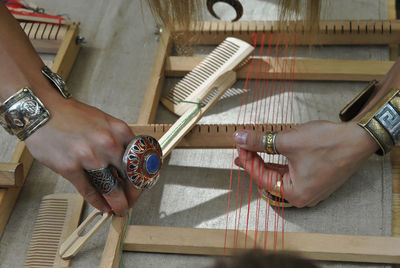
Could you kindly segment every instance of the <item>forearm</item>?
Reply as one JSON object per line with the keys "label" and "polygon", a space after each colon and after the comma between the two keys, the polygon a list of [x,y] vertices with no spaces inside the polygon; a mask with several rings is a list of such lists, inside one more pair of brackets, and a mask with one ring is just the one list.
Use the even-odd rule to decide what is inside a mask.
{"label": "forearm", "polygon": [[4,5],[0,3],[0,91],[0,101],[3,102],[21,88],[25,86],[30,87],[35,94],[47,105],[55,101],[50,101],[50,99],[55,100],[62,98],[51,86],[47,80],[40,71],[44,65],[42,61],[34,49],[29,40],[16,20],[12,16]]}

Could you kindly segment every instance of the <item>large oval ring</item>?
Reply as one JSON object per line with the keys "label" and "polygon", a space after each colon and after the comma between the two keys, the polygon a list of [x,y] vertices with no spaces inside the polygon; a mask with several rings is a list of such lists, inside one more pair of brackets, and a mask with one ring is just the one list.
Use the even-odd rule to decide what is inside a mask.
{"label": "large oval ring", "polygon": [[87,170],[86,173],[87,173],[91,183],[101,194],[107,194],[111,192],[117,185],[116,179],[113,174],[111,170],[108,168],[98,168],[100,169]]}
{"label": "large oval ring", "polygon": [[144,135],[137,136],[129,143],[123,156],[123,164],[125,176],[136,189],[150,188],[155,185],[159,177],[159,172],[162,165],[162,150],[160,145],[156,139],[150,136]]}
{"label": "large oval ring", "polygon": [[278,133],[279,132],[267,131],[269,132],[265,132],[263,136],[263,144],[265,152],[269,154],[279,154],[279,153],[276,148],[276,137]]}
{"label": "large oval ring", "polygon": [[270,191],[268,192],[264,189],[261,190],[261,195],[264,200],[268,202],[268,204],[269,204],[275,207],[283,207],[287,208],[289,207],[293,207],[293,205],[286,200],[282,198],[280,193],[275,191]]}

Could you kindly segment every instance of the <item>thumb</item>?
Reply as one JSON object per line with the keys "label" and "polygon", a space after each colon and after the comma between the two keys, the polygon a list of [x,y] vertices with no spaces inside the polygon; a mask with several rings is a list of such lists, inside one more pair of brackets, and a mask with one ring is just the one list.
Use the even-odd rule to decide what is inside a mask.
{"label": "thumb", "polygon": [[[235,142],[238,147],[249,151],[258,152],[265,152],[265,150],[263,140],[264,132],[249,130],[239,130],[234,133],[234,138]],[[285,131],[280,131],[282,132],[278,132],[277,136],[275,138],[275,144],[277,151],[281,153],[285,151],[284,149],[285,149],[282,143],[282,138],[286,135]]]}

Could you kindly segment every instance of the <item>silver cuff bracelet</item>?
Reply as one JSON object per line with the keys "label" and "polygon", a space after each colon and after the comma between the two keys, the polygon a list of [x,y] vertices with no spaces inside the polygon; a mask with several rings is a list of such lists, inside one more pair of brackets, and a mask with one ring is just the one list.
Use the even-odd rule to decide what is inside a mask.
{"label": "silver cuff bracelet", "polygon": [[12,135],[16,135],[20,140],[24,140],[37,130],[37,129],[48,121],[50,117],[50,113],[41,102],[28,87],[24,87],[5,101],[0,107],[0,124]]}
{"label": "silver cuff bracelet", "polygon": [[41,70],[41,72],[49,81],[53,86],[63,97],[67,99],[71,97],[71,95],[65,82],[60,75],[51,71],[47,66],[44,66]]}

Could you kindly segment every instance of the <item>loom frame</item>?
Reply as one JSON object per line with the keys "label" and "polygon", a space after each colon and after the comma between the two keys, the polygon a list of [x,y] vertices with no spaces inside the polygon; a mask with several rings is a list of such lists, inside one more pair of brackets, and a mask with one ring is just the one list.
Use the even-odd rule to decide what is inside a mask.
{"label": "loom frame", "polygon": [[[203,240],[198,245],[170,239],[171,244],[157,244],[157,238],[166,238],[162,236],[147,237],[143,236],[136,240],[134,234],[138,235],[145,229],[151,230],[152,234],[161,233],[166,230],[175,234],[182,233],[195,237],[199,229],[193,228],[187,228],[152,226],[137,226],[127,224],[128,215],[124,217],[113,217],[109,230],[106,243],[102,257],[100,267],[119,267],[121,256],[120,248],[126,228],[127,232],[123,247],[124,250],[132,251],[188,254],[215,255],[215,248],[208,248],[202,244]],[[167,75],[181,70],[171,68],[171,52],[174,41],[171,32],[162,31],[151,74],[144,98],[142,107],[137,124],[146,125],[153,123],[158,105],[163,84]],[[273,23],[263,22],[238,22],[234,23],[224,22],[204,22],[202,28],[196,27],[189,32],[198,36],[199,42],[194,44],[210,44],[212,39],[214,43],[227,36],[227,26],[235,36],[244,39],[244,35],[250,36],[252,29],[257,30],[257,26],[262,25],[261,29],[265,32],[265,25],[273,25]],[[400,236],[400,212],[395,212],[400,209],[400,159],[400,148],[396,146],[392,152],[393,209],[392,236]],[[366,254],[354,258],[346,256],[343,252],[338,255],[333,251],[326,254],[304,255],[311,258],[320,260],[365,261],[384,263],[400,263],[400,257],[386,256],[381,255],[376,259],[366,258]],[[382,63],[376,65],[376,70],[364,75],[362,79],[353,77],[347,80],[366,81],[371,80],[371,73],[379,74],[378,79],[383,75],[382,67],[389,67],[394,63]],[[387,43],[391,46],[391,61],[398,55],[398,48],[399,40],[393,40]],[[394,21],[396,17],[389,13],[391,21],[390,31],[399,31],[400,21]],[[380,239],[395,239],[395,244],[400,246],[400,238],[375,236],[370,236],[371,241],[378,243]],[[354,238],[359,239],[363,236],[339,235],[350,243]],[[304,241],[317,234],[309,233],[299,233]],[[376,38],[365,38],[370,43],[374,43]],[[394,6],[394,1],[388,0],[389,8]],[[332,39],[328,39],[327,44],[336,44]],[[208,229],[201,233],[207,237]],[[134,233],[135,227],[142,231]],[[362,66],[360,61],[353,66]],[[383,252],[376,250],[378,255]],[[341,80],[338,75],[335,80]],[[216,254],[221,254],[220,249]],[[334,35],[333,30],[329,34]],[[329,258],[330,253],[334,255]],[[217,231],[215,228],[210,230]]]}

